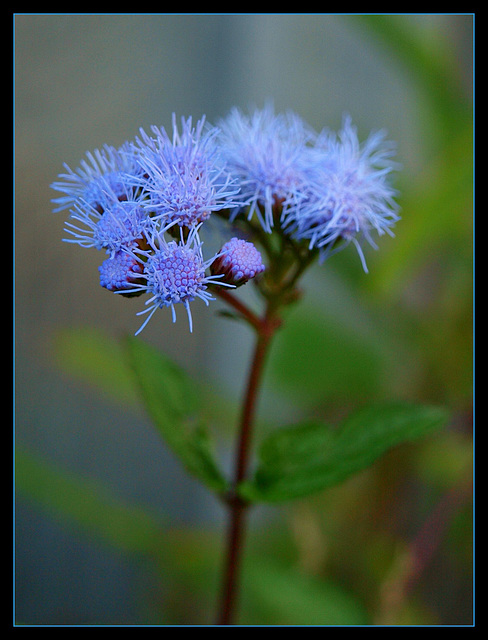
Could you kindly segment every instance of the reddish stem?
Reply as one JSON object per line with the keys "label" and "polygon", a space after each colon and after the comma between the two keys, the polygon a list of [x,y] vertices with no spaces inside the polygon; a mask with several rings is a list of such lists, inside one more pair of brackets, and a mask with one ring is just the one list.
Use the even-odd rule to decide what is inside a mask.
{"label": "reddish stem", "polygon": [[235,616],[238,586],[238,577],[241,563],[246,509],[247,505],[237,493],[237,487],[246,477],[251,448],[251,440],[254,423],[259,388],[262,377],[266,355],[272,338],[280,323],[269,308],[263,319],[253,324],[257,330],[257,338],[248,378],[241,415],[239,433],[236,453],[234,483],[233,491],[228,498],[228,502],[230,513],[230,519],[227,542],[227,552],[224,568],[219,625],[230,625]]}
{"label": "reddish stem", "polygon": [[240,313],[241,316],[248,321],[253,328],[259,333],[261,326],[261,319],[250,309],[246,305],[236,298],[227,290],[221,287],[215,287],[214,293]]}

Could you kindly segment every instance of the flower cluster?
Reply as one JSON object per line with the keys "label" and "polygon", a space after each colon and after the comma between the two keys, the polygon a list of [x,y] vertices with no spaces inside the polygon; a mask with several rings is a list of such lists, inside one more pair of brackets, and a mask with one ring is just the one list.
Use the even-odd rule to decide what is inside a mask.
{"label": "flower cluster", "polygon": [[[362,146],[350,119],[346,118],[338,135],[325,130],[317,134],[294,113],[277,114],[268,106],[247,116],[235,108],[214,127],[203,118],[194,124],[191,118],[172,121],[172,136],[162,127],[152,127],[149,133],[141,129],[137,137],[118,148],[107,145],[87,155],[75,171],[68,167],[51,186],[63,195],[54,199],[56,211],[69,210],[66,241],[105,252],[105,258],[99,268],[100,285],[108,290],[126,296],[149,295],[142,313],[148,315],[139,332],[159,308],[170,307],[175,320],[175,305],[182,304],[186,309],[191,331],[192,323],[190,303],[198,297],[207,304],[220,286],[235,287],[253,279],[258,285],[265,266],[254,242],[273,232],[319,256],[321,260],[351,242],[355,245],[366,269],[360,242],[362,238],[375,247],[373,233],[389,233],[398,218],[398,209],[389,179],[395,164],[392,160],[394,150],[381,132],[372,134]],[[215,255],[204,258],[200,231],[210,218],[223,220],[230,238]]]}
{"label": "flower cluster", "polygon": [[365,239],[372,247],[377,248],[372,235],[373,231],[380,235],[387,233],[392,235],[391,229],[398,220],[398,206],[394,199],[396,192],[389,183],[389,175],[396,165],[392,160],[395,150],[393,145],[385,140],[385,134],[381,131],[372,133],[363,145],[359,144],[356,130],[352,125],[349,118],[345,118],[342,128],[338,135],[325,130],[317,137],[314,148],[317,153],[313,178],[309,181],[299,206],[285,217],[285,221],[294,237],[308,241],[310,248],[319,248],[322,261],[332,253],[352,242],[356,247],[365,271],[367,267],[359,239]]}
{"label": "flower cluster", "polygon": [[264,231],[271,232],[278,224],[281,231],[298,242],[307,241],[310,250],[317,249],[322,261],[332,253],[352,242],[356,246],[365,270],[367,269],[360,243],[362,238],[376,248],[372,233],[387,234],[398,220],[398,206],[394,199],[396,194],[390,183],[390,173],[398,167],[392,159],[395,150],[382,131],[372,133],[363,145],[359,144],[357,132],[348,116],[344,119],[341,131],[336,134],[325,129],[316,135],[295,113],[275,115],[269,106],[248,116],[235,109],[219,125],[221,129],[220,140],[222,151],[228,170],[240,183],[246,207],[237,208],[237,215],[245,209],[250,220],[255,214]]}

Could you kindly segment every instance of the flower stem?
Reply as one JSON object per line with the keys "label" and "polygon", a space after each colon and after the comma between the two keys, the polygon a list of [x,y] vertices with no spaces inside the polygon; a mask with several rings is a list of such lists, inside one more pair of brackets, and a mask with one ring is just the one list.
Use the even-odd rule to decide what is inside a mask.
{"label": "flower stem", "polygon": [[258,396],[265,361],[273,335],[281,323],[269,304],[265,315],[256,328],[257,337],[248,377],[242,409],[236,453],[233,489],[227,500],[230,518],[227,541],[227,549],[224,568],[219,618],[218,625],[231,625],[236,613],[238,586],[244,536],[245,518],[248,504],[237,494],[237,487],[246,477],[251,450],[251,442]]}
{"label": "flower stem", "polygon": [[228,304],[234,308],[259,334],[261,326],[261,320],[256,314],[243,303],[235,297],[227,290],[219,287],[215,287],[215,294],[217,295]]}

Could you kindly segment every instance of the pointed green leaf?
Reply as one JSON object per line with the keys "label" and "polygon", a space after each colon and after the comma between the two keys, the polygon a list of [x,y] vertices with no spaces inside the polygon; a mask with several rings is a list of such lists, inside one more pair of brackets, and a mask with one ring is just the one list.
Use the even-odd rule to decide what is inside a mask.
{"label": "pointed green leaf", "polygon": [[126,340],[127,355],[140,389],[142,399],[148,414],[166,444],[180,460],[187,470],[214,491],[226,491],[227,484],[220,471],[213,455],[208,434],[202,425],[193,429],[189,428],[189,422],[198,408],[198,399],[195,385],[182,369],[158,350],[136,338],[131,337]]}
{"label": "pointed green leaf", "polygon": [[366,407],[351,415],[338,429],[318,421],[313,421],[278,430],[266,438],[259,451],[260,462],[253,480],[241,485],[241,494],[247,499],[255,501],[276,502],[302,497],[340,483],[353,474],[369,466],[391,447],[423,436],[444,424],[448,418],[446,411],[439,407],[401,404]]}
{"label": "pointed green leaf", "polygon": [[164,428],[165,423],[185,418],[194,412],[198,403],[196,388],[185,371],[172,360],[156,348],[135,337],[127,337],[125,344],[128,361],[134,373],[147,408],[154,419]]}

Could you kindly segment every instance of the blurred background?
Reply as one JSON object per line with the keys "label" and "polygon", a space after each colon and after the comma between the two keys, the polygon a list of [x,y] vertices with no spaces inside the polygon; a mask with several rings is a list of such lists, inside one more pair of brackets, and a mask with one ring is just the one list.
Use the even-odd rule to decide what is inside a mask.
{"label": "blurred background", "polygon": [[[184,473],[122,383],[118,398],[103,392],[103,370],[120,336],[136,332],[141,301],[112,295],[97,284],[100,254],[63,243],[65,213],[52,213],[50,185],[67,164],[74,169],[86,152],[107,144],[118,145],[153,125],[171,127],[171,113],[216,121],[234,106],[246,109],[273,99],[276,111],[294,110],[315,128],[339,129],[344,112],[350,114],[363,141],[372,129],[384,128],[397,143],[402,214],[395,238],[380,239],[380,250],[367,252],[369,275],[365,275],[353,247],[306,274],[303,302],[290,310],[273,349],[261,402],[257,439],[273,425],[311,414],[335,420],[365,401],[396,398],[444,404],[452,411],[452,422],[439,434],[390,452],[370,469],[324,493],[280,507],[256,507],[250,523],[240,624],[382,624],[472,625],[472,465],[473,15],[185,15],[18,14],[14,17],[15,59],[15,438],[18,449],[15,514],[15,612],[17,625],[213,624],[226,516],[212,496]],[[189,335],[184,313],[173,326],[170,313],[156,315],[141,338],[157,346],[208,387],[207,408],[225,465],[233,443],[233,427],[252,340],[247,328],[218,316],[219,302],[208,308],[194,303],[194,333]],[[84,347],[97,339],[106,334],[98,373],[83,364]],[[252,289],[242,292],[254,304]]]}

